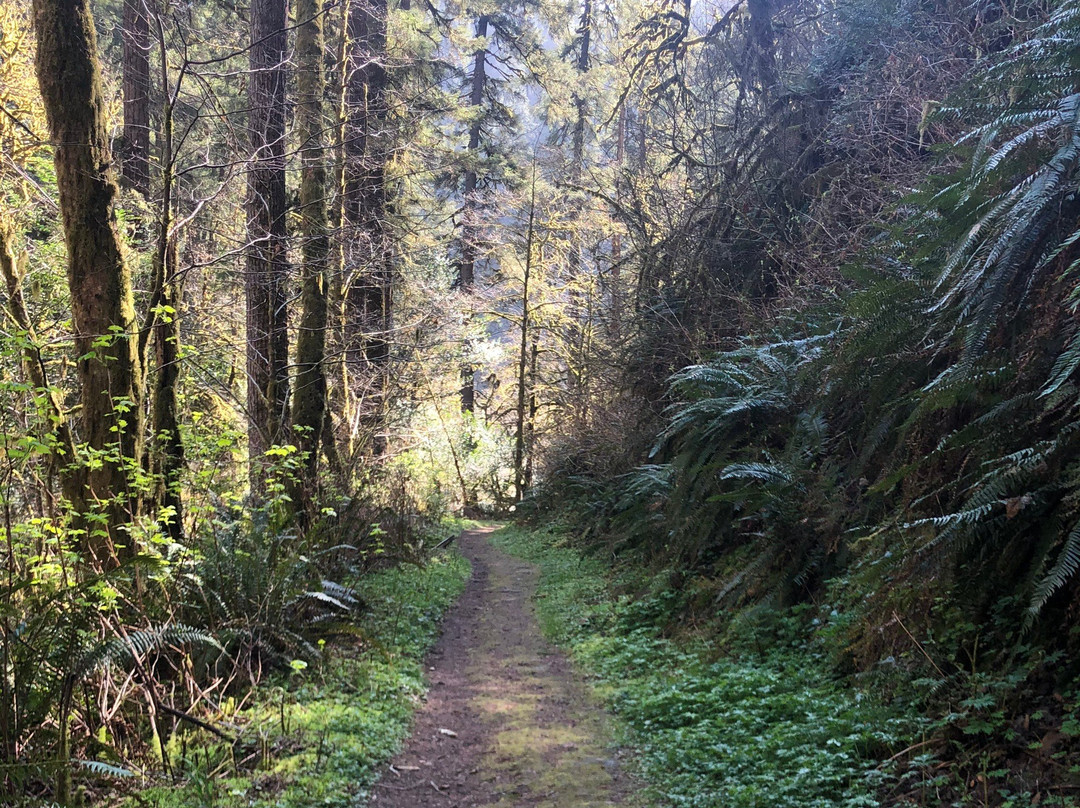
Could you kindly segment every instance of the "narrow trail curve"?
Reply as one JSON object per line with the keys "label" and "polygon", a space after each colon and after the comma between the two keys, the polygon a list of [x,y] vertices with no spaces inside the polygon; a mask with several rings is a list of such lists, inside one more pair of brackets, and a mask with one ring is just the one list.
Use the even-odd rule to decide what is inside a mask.
{"label": "narrow trail curve", "polygon": [[458,545],[473,567],[472,577],[460,600],[447,615],[442,636],[427,660],[430,693],[417,715],[413,735],[374,788],[371,808],[481,808],[594,808],[631,805],[632,784],[613,755],[607,717],[576,676],[567,658],[541,637],[532,606],[538,572],[533,566],[494,549],[486,538],[491,528],[463,532]]}

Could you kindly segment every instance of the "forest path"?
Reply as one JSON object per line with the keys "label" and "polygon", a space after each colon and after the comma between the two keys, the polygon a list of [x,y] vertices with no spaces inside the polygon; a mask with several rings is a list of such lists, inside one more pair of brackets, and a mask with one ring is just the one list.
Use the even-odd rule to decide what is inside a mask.
{"label": "forest path", "polygon": [[537,580],[537,569],[494,548],[486,539],[493,529],[468,530],[458,539],[461,551],[472,563],[472,577],[463,595],[445,618],[443,635],[427,659],[430,691],[416,718],[413,735],[374,788],[371,808],[478,808],[482,806],[533,808],[594,808],[630,805],[631,784],[614,757],[608,718],[576,676],[567,658],[541,636],[532,602]]}

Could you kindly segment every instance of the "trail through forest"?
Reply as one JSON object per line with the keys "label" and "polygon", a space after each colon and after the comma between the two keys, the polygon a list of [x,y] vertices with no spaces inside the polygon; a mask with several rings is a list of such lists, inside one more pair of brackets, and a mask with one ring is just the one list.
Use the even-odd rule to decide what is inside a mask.
{"label": "trail through forest", "polygon": [[532,605],[537,569],[492,547],[487,539],[490,529],[466,531],[459,540],[461,550],[473,566],[472,577],[464,594],[446,618],[443,635],[427,660],[430,692],[417,717],[413,735],[376,786],[372,805],[381,808],[512,806],[575,808],[630,805],[631,784],[614,751],[608,719],[562,654],[541,636]]}

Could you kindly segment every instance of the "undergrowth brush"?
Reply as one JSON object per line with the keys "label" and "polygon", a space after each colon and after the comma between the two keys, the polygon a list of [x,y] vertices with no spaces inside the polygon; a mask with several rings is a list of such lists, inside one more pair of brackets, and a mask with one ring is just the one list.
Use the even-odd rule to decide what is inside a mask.
{"label": "undergrowth brush", "polygon": [[366,575],[356,587],[357,598],[369,606],[347,640],[321,645],[322,657],[316,664],[294,659],[289,674],[272,677],[256,690],[249,704],[222,703],[218,724],[224,738],[188,728],[169,739],[173,783],[148,787],[125,801],[127,808],[215,808],[219,806],[353,806],[363,801],[380,765],[394,754],[408,731],[411,716],[424,690],[422,657],[438,635],[440,617],[461,593],[469,576],[469,563],[453,550],[420,565],[405,565]]}

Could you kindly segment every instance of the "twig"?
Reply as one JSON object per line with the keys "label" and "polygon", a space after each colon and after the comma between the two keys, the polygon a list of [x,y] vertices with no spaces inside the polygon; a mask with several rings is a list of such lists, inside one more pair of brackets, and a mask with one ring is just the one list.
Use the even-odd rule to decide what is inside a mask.
{"label": "twig", "polygon": [[943,679],[948,678],[937,664],[930,656],[923,646],[907,628],[895,610],[892,611],[892,616],[924,656]]}
{"label": "twig", "polygon": [[938,741],[940,739],[932,738],[912,745],[893,755],[884,761],[877,767],[879,768],[885,764],[892,762],[904,755],[910,752]]}

